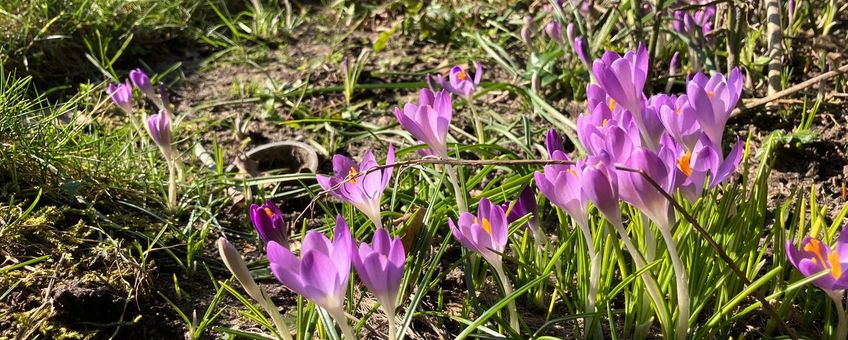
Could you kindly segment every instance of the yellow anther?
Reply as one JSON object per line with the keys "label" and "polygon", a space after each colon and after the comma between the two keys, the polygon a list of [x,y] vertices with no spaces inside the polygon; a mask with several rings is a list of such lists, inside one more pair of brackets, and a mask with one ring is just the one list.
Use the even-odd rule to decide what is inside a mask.
{"label": "yellow anther", "polygon": [[811,239],[807,245],[804,248],[805,251],[811,252],[815,255],[816,259],[822,266],[827,266],[827,262],[824,259],[824,257],[821,251],[822,246],[820,241],[816,239]]}
{"label": "yellow anther", "polygon": [[690,164],[691,156],[691,152],[687,151],[684,155],[680,157],[677,161],[678,168],[688,177],[692,175],[692,170]]}
{"label": "yellow anther", "polygon": [[457,75],[457,76],[459,80],[463,81],[467,79],[467,76],[465,72],[464,71],[460,71]]}
{"label": "yellow anther", "polygon": [[611,112],[615,110],[615,103],[614,99],[610,98],[609,101],[608,106]]}
{"label": "yellow anther", "polygon": [[484,218],[483,217],[481,226],[488,234],[492,235],[491,224],[488,219]]}
{"label": "yellow anther", "polygon": [[348,176],[349,180],[348,182],[353,185],[357,184],[356,183],[356,177],[358,173],[358,172],[353,166],[352,168],[351,166],[350,171]]}
{"label": "yellow anther", "polygon": [[828,259],[830,263],[831,270],[832,276],[836,279],[840,278],[842,274],[842,270],[840,261],[838,253],[834,251],[829,254],[828,255]]}
{"label": "yellow anther", "polygon": [[716,94],[712,91],[707,91],[707,93],[706,93],[709,98],[711,98]]}
{"label": "yellow anther", "polygon": [[264,208],[264,210],[266,214],[268,217],[272,217],[274,216],[274,212],[269,208],[265,207],[267,208]]}

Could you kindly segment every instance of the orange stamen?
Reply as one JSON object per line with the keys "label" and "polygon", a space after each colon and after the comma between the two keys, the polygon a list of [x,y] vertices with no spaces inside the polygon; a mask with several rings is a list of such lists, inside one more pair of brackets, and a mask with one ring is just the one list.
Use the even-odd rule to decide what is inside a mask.
{"label": "orange stamen", "polygon": [[566,172],[568,172],[576,177],[579,177],[576,171],[570,168],[566,170],[568,171]]}
{"label": "orange stamen", "polygon": [[822,266],[827,266],[827,262],[824,260],[824,256],[821,252],[821,242],[816,239],[811,239],[807,245],[804,248],[805,251],[812,252],[817,258],[813,261],[818,260]]}
{"label": "orange stamen", "polygon": [[716,94],[712,91],[707,91],[707,93],[706,93],[709,98],[711,98]]}
{"label": "orange stamen", "polygon": [[491,224],[488,219],[484,218],[483,217],[481,227],[490,235],[492,234],[491,225]]}
{"label": "orange stamen", "polygon": [[611,112],[615,110],[615,103],[614,99],[610,98],[609,101],[608,106]]}
{"label": "orange stamen", "polygon": [[602,122],[601,128],[602,127],[606,127],[606,126],[608,123],[608,119],[604,119]]}
{"label": "orange stamen", "polygon": [[267,216],[269,217],[273,217],[274,215],[273,211],[271,209],[266,207],[265,209],[264,207],[264,210]]}
{"label": "orange stamen", "polygon": [[348,177],[349,177],[349,183],[353,185],[357,184],[356,183],[356,179],[355,177],[357,176],[358,172],[354,167],[351,167]]}
{"label": "orange stamen", "polygon": [[692,170],[690,166],[691,152],[687,151],[684,155],[680,157],[677,161],[678,168],[688,177],[692,175]]}
{"label": "orange stamen", "polygon": [[828,253],[828,259],[830,263],[831,271],[832,274],[835,279],[839,279],[842,275],[842,271],[841,264],[839,260],[839,256],[837,252],[836,251],[832,251],[829,255]]}
{"label": "orange stamen", "polygon": [[464,71],[460,71],[457,75],[458,79],[462,81],[466,80],[467,78],[466,73]]}

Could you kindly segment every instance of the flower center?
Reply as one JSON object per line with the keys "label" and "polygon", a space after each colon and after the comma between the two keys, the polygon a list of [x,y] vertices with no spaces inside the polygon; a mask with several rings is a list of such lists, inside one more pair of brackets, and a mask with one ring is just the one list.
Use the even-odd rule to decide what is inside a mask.
{"label": "flower center", "polygon": [[356,183],[356,177],[358,174],[357,168],[351,167],[348,175],[349,180],[348,182],[353,185],[357,184]]}
{"label": "flower center", "polygon": [[565,170],[569,173],[579,178],[578,174],[577,173],[574,169],[570,168],[569,169]]}
{"label": "flower center", "polygon": [[677,161],[678,168],[688,177],[692,175],[692,170],[690,166],[691,152],[687,151],[684,155],[680,157]]}
{"label": "flower center", "polygon": [[463,71],[461,71],[457,74],[457,78],[461,81],[463,81],[467,79],[467,76],[465,72]]}
{"label": "flower center", "polygon": [[608,123],[608,119],[603,119],[601,126],[602,127],[606,127]]}
{"label": "flower center", "polygon": [[615,110],[615,103],[614,99],[610,98],[609,101],[608,106],[611,112]]}
{"label": "flower center", "polygon": [[835,279],[841,277],[842,273],[841,263],[839,261],[839,256],[836,251],[832,251],[827,255],[828,261],[825,261],[824,255],[821,252],[822,246],[820,241],[816,239],[811,239],[808,244],[804,248],[804,250],[813,253],[815,257],[813,260],[814,263],[818,263],[824,267],[831,269],[831,273]]}
{"label": "flower center", "polygon": [[274,212],[269,208],[265,207],[267,208],[264,208],[264,210],[266,214],[268,217],[272,217],[274,216]]}
{"label": "flower center", "polygon": [[707,91],[707,93],[706,93],[709,98],[711,98],[715,95],[714,91]]}
{"label": "flower center", "polygon": [[491,224],[489,220],[485,218],[482,219],[482,223],[480,223],[478,218],[476,216],[474,222],[477,223],[479,223],[482,228],[490,235],[492,234],[491,228]]}
{"label": "flower center", "polygon": [[680,115],[682,110],[679,108],[677,108],[674,110],[675,114]]}

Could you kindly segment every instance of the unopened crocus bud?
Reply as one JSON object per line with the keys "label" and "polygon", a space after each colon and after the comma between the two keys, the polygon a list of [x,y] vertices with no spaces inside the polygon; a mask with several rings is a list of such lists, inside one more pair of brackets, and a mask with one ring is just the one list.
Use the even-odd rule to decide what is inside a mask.
{"label": "unopened crocus bud", "polygon": [[252,204],[250,208],[250,214],[251,220],[256,230],[265,245],[273,240],[284,247],[288,247],[287,233],[287,229],[283,215],[278,206],[269,200],[265,202],[262,206]]}
{"label": "unopened crocus bud", "polygon": [[553,158],[554,151],[559,151],[565,153],[564,143],[563,139],[558,132],[554,129],[549,129],[546,134],[546,138],[545,143],[546,147],[549,157]]}
{"label": "unopened crocus bud", "polygon": [[262,301],[263,299],[260,288],[255,282],[241,256],[237,250],[224,237],[220,237],[217,243],[219,253],[226,266],[229,270],[236,278],[248,294],[249,296],[258,301]]}
{"label": "unopened crocus bud", "polygon": [[568,25],[566,27],[566,36],[568,39],[570,43],[572,43],[576,37],[575,28],[573,23],[568,23]]}
{"label": "unopened crocus bud", "polygon": [[564,43],[562,28],[561,24],[555,20],[548,23],[545,27],[545,32],[548,36],[550,38],[555,41],[560,45]]}
{"label": "unopened crocus bud", "polygon": [[133,70],[129,73],[129,77],[134,85],[147,97],[152,100],[158,100],[158,98],[151,83],[150,79],[146,73],[139,68]]}
{"label": "unopened crocus bud", "polygon": [[402,109],[395,107],[395,114],[401,126],[419,140],[429,146],[432,153],[441,157],[448,157],[447,146],[447,139],[448,131],[451,121],[453,112],[450,94],[445,90],[434,92],[428,89],[421,89],[419,96],[420,99],[418,103],[407,103]]}
{"label": "unopened crocus bud", "polygon": [[378,299],[389,317],[393,318],[397,303],[397,298],[404,272],[406,256],[402,242],[399,237],[392,238],[385,229],[377,229],[370,245],[364,242],[359,245],[358,251],[354,250],[351,257],[353,265],[361,281]]}
{"label": "unopened crocus bud", "polygon": [[673,75],[678,73],[679,71],[679,52],[675,52],[670,60],[669,65],[669,75]]}
{"label": "unopened crocus bud", "polygon": [[133,114],[133,98],[132,87],[129,81],[124,82],[126,83],[114,84],[109,84],[107,91],[111,98],[113,102],[121,108],[125,113],[129,114]]}
{"label": "unopened crocus bud", "polygon": [[341,64],[341,70],[343,74],[344,77],[347,77],[349,73],[349,61],[347,57],[345,56]]}
{"label": "unopened crocus bud", "polygon": [[532,16],[528,15],[524,17],[524,24],[520,32],[520,37],[525,44],[532,49],[533,43],[532,45],[532,40],[533,32],[535,32],[536,28],[534,21]]}
{"label": "unopened crocus bud", "polygon": [[168,159],[172,158],[171,136],[170,121],[169,116],[165,110],[160,110],[160,112],[149,117],[147,121],[147,125],[148,131],[151,137],[163,153]]}
{"label": "unopened crocus bud", "polygon": [[588,42],[586,38],[581,36],[574,39],[573,43],[575,52],[580,60],[585,65],[587,69],[591,69],[591,57],[588,50]]}

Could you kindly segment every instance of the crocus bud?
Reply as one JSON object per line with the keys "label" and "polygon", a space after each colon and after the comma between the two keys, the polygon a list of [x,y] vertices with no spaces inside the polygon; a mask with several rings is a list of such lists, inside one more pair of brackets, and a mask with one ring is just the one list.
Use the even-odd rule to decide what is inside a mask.
{"label": "crocus bud", "polygon": [[533,31],[534,33],[536,31],[536,27],[532,16],[528,15],[524,17],[524,24],[520,32],[520,37],[525,44],[529,47],[532,48],[533,45],[532,40]]}
{"label": "crocus bud", "polygon": [[[390,180],[393,170],[392,166],[382,170],[368,171],[372,168],[379,166],[371,150],[369,150],[363,158],[361,163],[357,164],[354,160],[342,155],[335,155],[333,159],[334,177],[316,175],[316,179],[323,190],[330,190],[334,196],[351,204],[369,217],[378,229],[382,228],[380,206],[382,195]],[[386,159],[386,164],[394,164],[394,147],[390,144]],[[354,177],[361,172],[368,172],[364,176]]]}
{"label": "crocus bud", "polygon": [[341,64],[341,70],[344,77],[347,77],[349,73],[349,61],[347,57],[348,56],[345,56]]}
{"label": "crocus bud", "polygon": [[158,100],[158,98],[151,83],[150,78],[142,70],[137,68],[133,70],[128,74],[133,84],[147,97],[152,100]]}
{"label": "crocus bud", "polygon": [[254,227],[265,245],[273,240],[284,247],[288,248],[287,229],[283,215],[278,206],[269,200],[261,206],[254,204],[250,205],[250,216]]}
{"label": "crocus bud", "polygon": [[566,37],[568,38],[569,42],[573,42],[574,41],[576,37],[575,28],[573,23],[568,23],[568,25],[566,27]]}
{"label": "crocus bud", "polygon": [[260,288],[255,282],[241,256],[235,248],[223,236],[217,242],[219,253],[226,266],[229,270],[236,278],[248,294],[250,296],[255,300],[262,301],[263,299]]}
{"label": "crocus bud", "polygon": [[421,89],[419,96],[419,104],[407,103],[402,109],[395,107],[395,114],[401,126],[419,140],[428,145],[434,154],[444,158],[448,158],[447,145],[447,136],[453,113],[451,97],[447,90],[442,90],[435,93],[428,89]]}
{"label": "crocus bud", "polygon": [[555,41],[560,45],[564,43],[562,28],[561,24],[555,20],[548,23],[545,27],[545,32],[548,36],[550,38]]}
{"label": "crocus bud", "polygon": [[564,146],[563,139],[555,129],[549,129],[546,134],[546,139],[545,141],[546,149],[550,158],[552,158],[555,151],[565,152]]}
{"label": "crocus bud", "polygon": [[361,281],[378,299],[390,318],[394,317],[397,301],[397,297],[404,271],[406,256],[402,242],[399,237],[392,238],[385,229],[377,229],[370,245],[364,242],[360,244],[358,250],[352,253],[352,263]]}
{"label": "crocus bud", "polygon": [[133,98],[132,87],[129,81],[124,82],[126,83],[114,84],[109,84],[108,87],[107,92],[110,96],[113,102],[122,109],[125,113],[129,114],[133,114]]}
{"label": "crocus bud", "polygon": [[573,42],[575,52],[578,57],[587,69],[591,69],[591,57],[589,53],[588,46],[589,45],[587,39],[581,36],[574,39]]}
{"label": "crocus bud", "polygon": [[674,75],[678,73],[679,71],[679,52],[675,52],[670,60],[669,65],[669,75]]}
{"label": "crocus bud", "polygon": [[151,137],[163,153],[168,159],[172,158],[171,134],[169,114],[163,109],[157,114],[150,116],[147,121],[148,131]]}

